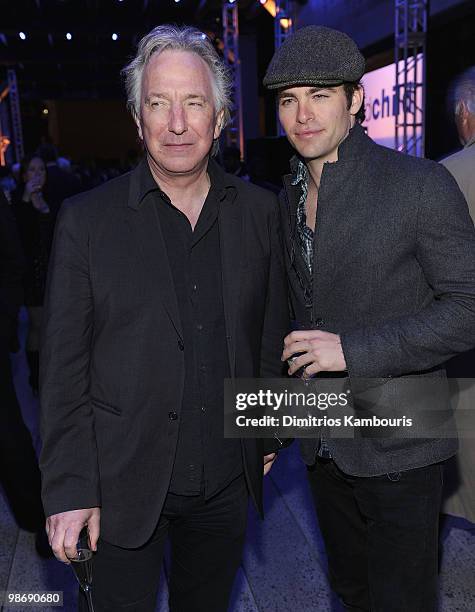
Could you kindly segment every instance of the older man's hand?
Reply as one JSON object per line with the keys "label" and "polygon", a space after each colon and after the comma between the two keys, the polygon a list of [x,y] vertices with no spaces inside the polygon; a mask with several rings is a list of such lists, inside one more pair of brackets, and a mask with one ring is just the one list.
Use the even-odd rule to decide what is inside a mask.
{"label": "older man's hand", "polygon": [[291,376],[301,368],[305,367],[305,377],[309,377],[322,371],[345,371],[347,367],[341,344],[340,336],[329,332],[314,330],[301,330],[291,332],[284,340],[284,350],[282,356],[282,361],[289,361],[289,368],[288,372]]}
{"label": "older man's hand", "polygon": [[81,529],[87,524],[91,548],[93,551],[97,551],[97,541],[99,537],[100,529],[100,507],[93,507],[95,508],[81,509],[64,512],[49,516],[46,521],[46,531],[48,535],[48,540],[53,551],[57,559],[67,564],[71,562],[68,560],[77,556],[77,550],[76,546]]}

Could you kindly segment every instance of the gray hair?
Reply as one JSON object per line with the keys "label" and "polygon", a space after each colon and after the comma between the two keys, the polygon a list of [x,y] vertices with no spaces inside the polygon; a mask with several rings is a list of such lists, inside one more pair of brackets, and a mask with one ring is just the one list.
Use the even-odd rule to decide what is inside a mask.
{"label": "gray hair", "polygon": [[[231,114],[231,100],[232,80],[228,69],[219,56],[208,37],[196,28],[189,26],[165,25],[157,26],[140,40],[135,58],[120,72],[124,79],[127,97],[127,106],[134,118],[138,118],[141,99],[141,87],[143,72],[152,55],[168,50],[176,50],[193,52],[203,59],[210,69],[212,76],[212,86],[216,113],[223,111],[223,119],[220,126],[223,127],[229,122]],[[219,146],[215,140],[212,150],[212,155],[216,154]]]}
{"label": "gray hair", "polygon": [[455,112],[458,113],[462,101],[466,103],[467,108],[470,113],[475,115],[475,66],[472,66],[459,75],[452,84],[451,91],[451,97],[455,108]]}

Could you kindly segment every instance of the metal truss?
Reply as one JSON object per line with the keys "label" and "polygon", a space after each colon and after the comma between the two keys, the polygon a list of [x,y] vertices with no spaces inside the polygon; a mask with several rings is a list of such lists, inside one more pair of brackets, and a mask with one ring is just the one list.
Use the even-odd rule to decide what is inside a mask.
{"label": "metal truss", "polygon": [[241,66],[239,52],[239,35],[238,12],[238,1],[230,2],[223,0],[222,9],[223,38],[224,44],[224,59],[231,73],[233,82],[233,91],[232,93],[233,105],[231,113],[231,121],[225,129],[225,141],[227,146],[236,146],[241,151],[241,158],[244,154],[244,137],[243,128],[242,105]]}
{"label": "metal truss", "polygon": [[5,105],[1,103],[7,98],[8,94],[8,85],[0,92],[0,166],[6,166],[6,152],[11,142],[9,137],[4,132],[5,127],[8,123],[8,110],[5,110]]}
{"label": "metal truss", "polygon": [[5,161],[4,154],[8,145],[12,140],[13,149],[15,153],[15,159],[18,163],[23,159],[24,155],[23,135],[21,118],[19,94],[18,89],[16,74],[14,69],[7,69],[7,85],[2,95],[1,102],[7,102],[10,110],[9,117],[11,124],[11,131],[9,139],[0,133],[0,137],[2,141],[0,145],[3,151],[2,158],[3,164]]}
{"label": "metal truss", "polygon": [[289,37],[294,31],[294,8],[292,0],[276,0],[275,4],[276,10],[274,25],[274,41],[275,49],[279,48],[288,36]]}
{"label": "metal truss", "polygon": [[420,157],[424,156],[425,140],[425,112],[426,90],[425,58],[426,54],[426,40],[428,9],[428,0],[395,0],[395,67],[396,73],[395,94],[397,102],[397,111],[395,121],[395,149]]}

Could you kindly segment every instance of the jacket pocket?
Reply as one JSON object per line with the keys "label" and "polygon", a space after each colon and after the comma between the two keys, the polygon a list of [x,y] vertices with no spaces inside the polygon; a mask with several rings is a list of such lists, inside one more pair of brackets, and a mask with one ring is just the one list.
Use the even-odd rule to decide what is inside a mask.
{"label": "jacket pocket", "polygon": [[102,401],[95,398],[91,398],[91,403],[98,408],[111,413],[120,417],[122,413],[121,409],[117,407]]}

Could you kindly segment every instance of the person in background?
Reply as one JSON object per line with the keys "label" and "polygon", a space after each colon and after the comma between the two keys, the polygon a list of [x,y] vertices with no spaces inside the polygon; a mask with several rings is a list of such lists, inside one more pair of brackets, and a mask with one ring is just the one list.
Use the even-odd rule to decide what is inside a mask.
{"label": "person in background", "polygon": [[44,528],[44,514],[41,502],[41,483],[37,460],[30,432],[23,420],[13,382],[10,352],[18,352],[17,329],[17,321],[18,311],[23,301],[23,277],[25,262],[17,230],[14,215],[1,189],[0,192],[0,482],[3,487],[17,523],[21,528],[36,533],[36,550],[43,557],[52,556]]}
{"label": "person in background", "polygon": [[74,195],[82,191],[82,186],[80,181],[75,174],[62,168],[58,162],[58,152],[56,147],[51,143],[44,143],[38,147],[36,154],[43,159],[46,166],[48,191],[48,201],[52,217],[54,223],[62,203],[65,199]]}
{"label": "person in background", "polygon": [[475,66],[472,66],[456,78],[451,87],[451,101],[455,115],[455,121],[458,134],[463,149],[442,160],[441,163],[449,170],[456,180],[467,202],[472,219],[475,219]]}
{"label": "person in background", "polygon": [[12,197],[12,208],[16,218],[20,237],[26,258],[26,268],[24,280],[25,296],[25,302],[28,312],[28,330],[26,342],[26,354],[30,372],[29,382],[35,395],[39,392],[39,356],[40,330],[48,264],[53,234],[53,219],[49,204],[46,199],[46,167],[40,156],[29,156],[21,162],[20,182]]}
{"label": "person in background", "polygon": [[279,119],[295,152],[280,198],[291,306],[299,329],[286,336],[282,360],[289,360],[289,375],[305,367],[304,376],[340,377],[356,396],[353,405],[357,416],[367,407],[358,391],[371,389],[370,415],[406,417],[416,424],[414,430],[355,427],[351,439],[336,435],[324,427],[313,439],[300,440],[327,554],[331,585],[349,610],[380,612],[433,612],[437,609],[438,525],[445,460],[457,453],[457,438],[448,393],[433,391],[446,388],[445,360],[475,346],[475,232],[463,196],[452,176],[438,163],[405,155],[376,144],[364,132],[364,92],[360,82],[365,70],[365,60],[354,41],[342,32],[319,26],[306,26],[287,38],[273,56],[263,83],[277,93]]}
{"label": "person in background", "polygon": [[[472,220],[475,223],[475,65],[457,77],[450,87],[450,100],[454,112],[457,131],[463,149],[440,161],[453,175],[466,199]],[[443,513],[469,520],[469,529],[475,530],[475,446],[473,438],[460,436],[458,455],[447,463],[444,487],[445,498],[442,507]],[[446,365],[448,377],[459,379],[454,388],[453,402],[460,414],[468,415],[474,412],[475,405],[475,349],[454,357]],[[469,425],[474,430],[474,418]]]}

